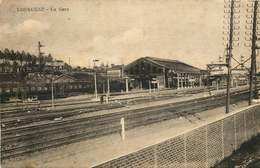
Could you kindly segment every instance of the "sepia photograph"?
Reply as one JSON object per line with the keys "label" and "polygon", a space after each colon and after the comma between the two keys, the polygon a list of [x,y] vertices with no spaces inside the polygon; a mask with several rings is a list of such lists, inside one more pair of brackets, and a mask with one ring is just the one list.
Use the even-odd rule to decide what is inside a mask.
{"label": "sepia photograph", "polygon": [[32,0],[0,0],[0,149],[0,168],[260,168],[260,0]]}

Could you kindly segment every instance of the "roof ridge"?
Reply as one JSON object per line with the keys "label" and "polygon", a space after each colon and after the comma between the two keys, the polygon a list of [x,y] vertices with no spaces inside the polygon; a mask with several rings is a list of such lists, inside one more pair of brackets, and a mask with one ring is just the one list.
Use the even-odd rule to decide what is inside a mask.
{"label": "roof ridge", "polygon": [[179,60],[171,59],[164,58],[154,57],[149,56],[145,57],[148,58],[152,59],[166,61],[177,62],[184,63],[180,61]]}
{"label": "roof ridge", "polygon": [[131,66],[138,63],[138,61],[145,60],[146,60],[161,67],[162,67],[166,68],[171,69],[177,72],[187,72],[197,73],[201,71],[203,69],[198,68],[194,66],[183,62],[178,60],[174,60],[163,58],[153,57],[149,56],[145,56],[137,59],[133,62],[127,65],[126,68],[126,69]]}
{"label": "roof ridge", "polygon": [[167,59],[165,58],[161,58],[155,57],[147,56],[144,58],[150,59],[154,61],[156,61],[169,62],[182,64],[195,69],[200,70],[201,70],[201,69],[194,66],[178,60]]}

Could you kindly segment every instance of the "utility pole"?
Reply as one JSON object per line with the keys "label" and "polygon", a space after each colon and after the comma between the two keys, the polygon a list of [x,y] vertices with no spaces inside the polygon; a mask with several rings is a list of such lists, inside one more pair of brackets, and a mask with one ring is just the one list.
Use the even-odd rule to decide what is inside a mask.
{"label": "utility pole", "polygon": [[[226,100],[226,113],[229,113],[230,109],[230,97],[231,79],[231,61],[232,57],[235,61],[236,60],[233,56],[232,52],[233,48],[236,44],[234,42],[237,41],[239,41],[239,31],[238,33],[239,28],[240,28],[238,24],[240,23],[238,19],[241,17],[239,16],[240,10],[238,9],[240,6],[240,0],[224,0],[225,4],[224,5],[224,14],[225,12],[224,18],[227,20],[224,20],[224,25],[225,23],[227,27],[225,28],[226,30],[222,33],[226,35],[227,35],[224,40],[225,40],[226,54],[227,77]],[[237,43],[238,46],[240,44],[238,43]]]}
{"label": "utility pole", "polygon": [[249,105],[253,104],[252,103],[253,95],[254,94],[253,91],[253,81],[255,76],[255,72],[256,66],[255,68],[256,56],[256,49],[255,51],[256,45],[256,22],[258,1],[256,1],[254,2],[254,6],[253,23],[252,38],[251,55],[251,61],[250,78],[250,83],[249,100]]}
{"label": "utility pole", "polygon": [[[251,64],[249,82],[249,100],[248,104],[251,105],[252,105],[252,99],[255,98],[257,99],[258,98],[258,94],[256,78],[256,50],[259,49],[256,44],[257,38],[256,32],[257,30],[257,22],[258,4],[258,0],[255,0],[251,6],[248,3],[248,7],[251,8],[253,7],[253,16],[251,15],[246,19],[250,19],[249,21],[247,20],[247,23],[252,24],[252,32],[249,33],[250,36],[251,34],[251,39],[248,40],[251,40]],[[251,10],[246,10],[249,12],[251,12]],[[249,28],[251,28],[250,26]]]}
{"label": "utility pole", "polygon": [[96,101],[98,99],[97,92],[97,83],[96,70],[94,73],[94,85],[95,89],[94,93],[95,91],[95,95]]}
{"label": "utility pole", "polygon": [[41,54],[41,47],[43,47],[41,43],[40,42],[39,40],[38,43],[38,55],[40,58]]}
{"label": "utility pole", "polygon": [[228,72],[226,73],[228,73],[227,79],[227,83],[226,100],[226,113],[229,113],[230,105],[230,88],[231,72],[231,62],[232,52],[233,36],[233,23],[234,7],[234,2],[233,0],[231,1],[230,12],[230,20],[229,37],[229,41],[227,46],[226,47],[227,52],[226,59],[227,68]]}
{"label": "utility pole", "polygon": [[95,68],[95,62],[96,62],[100,61],[95,59],[94,58],[93,63],[94,77],[94,92],[96,100],[98,99],[97,90],[97,74]]}
{"label": "utility pole", "polygon": [[71,60],[70,56],[68,61],[69,69],[68,67],[69,71],[70,73],[71,71]]}
{"label": "utility pole", "polygon": [[107,76],[107,90],[106,103],[110,102],[109,101],[110,89],[110,80],[108,74]]}
{"label": "utility pole", "polygon": [[42,63],[41,60],[41,58],[44,53],[42,51],[41,53],[41,48],[45,46],[44,45],[40,43],[42,42],[38,41],[38,54],[40,61],[40,65]]}
{"label": "utility pole", "polygon": [[232,52],[232,46],[228,46],[227,49],[228,53],[227,54],[227,68],[228,72],[227,77],[227,84],[226,99],[226,113],[229,113],[230,99],[230,92],[231,76],[231,57],[230,59]]}
{"label": "utility pole", "polygon": [[51,93],[52,95],[51,94],[52,100],[52,110],[54,110],[54,78],[52,78],[51,83]]}

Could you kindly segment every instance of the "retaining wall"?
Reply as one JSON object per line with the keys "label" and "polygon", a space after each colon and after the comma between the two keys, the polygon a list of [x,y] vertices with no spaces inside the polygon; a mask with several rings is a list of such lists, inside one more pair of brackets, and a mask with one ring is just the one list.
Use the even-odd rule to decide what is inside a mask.
{"label": "retaining wall", "polygon": [[213,166],[226,157],[232,154],[232,152],[239,148],[241,144],[247,141],[260,132],[260,105],[255,105],[250,107],[249,107],[224,116],[211,122],[183,133],[166,141],[160,143],[143,149],[96,166],[95,168],[156,168],[196,168],[207,168]]}

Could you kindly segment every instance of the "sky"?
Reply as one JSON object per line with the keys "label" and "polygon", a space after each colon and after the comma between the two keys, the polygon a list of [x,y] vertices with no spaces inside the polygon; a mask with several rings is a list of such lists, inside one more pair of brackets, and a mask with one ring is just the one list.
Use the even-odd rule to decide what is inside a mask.
{"label": "sky", "polygon": [[[148,56],[178,60],[182,61],[200,68],[206,68],[206,64],[217,61],[219,56],[224,54],[224,48],[222,36],[223,30],[224,0],[33,0],[0,0],[0,49],[9,48],[16,50],[24,50],[32,53],[37,54],[37,42],[40,41],[46,46],[42,49],[46,54],[51,53],[56,59],[62,59],[68,63],[69,57],[72,65],[86,66],[88,67],[93,65],[92,59],[99,59],[100,63],[109,64],[127,64],[136,59],[141,57]],[[238,49],[234,53],[235,57],[239,58],[242,52],[248,58],[248,52],[245,52],[246,49]],[[27,8],[44,8],[44,11],[28,11]],[[66,8],[66,11],[60,11],[61,8]]]}

